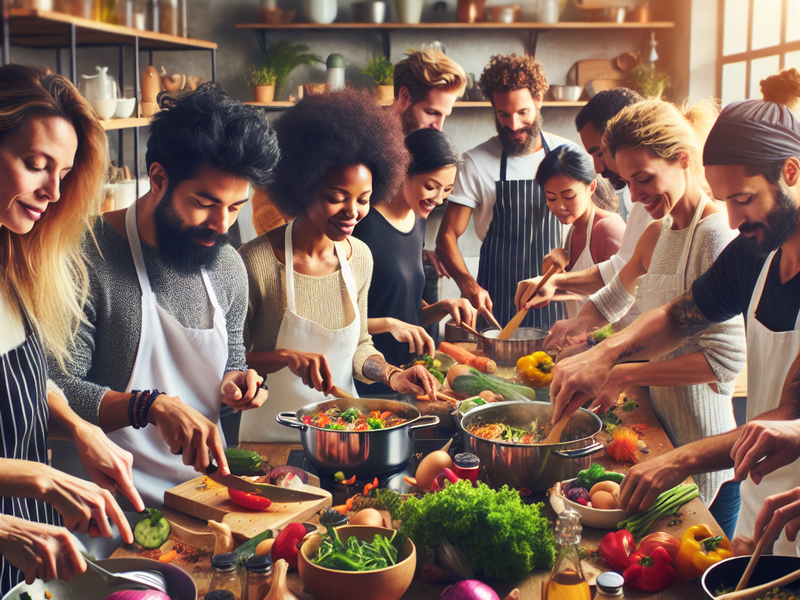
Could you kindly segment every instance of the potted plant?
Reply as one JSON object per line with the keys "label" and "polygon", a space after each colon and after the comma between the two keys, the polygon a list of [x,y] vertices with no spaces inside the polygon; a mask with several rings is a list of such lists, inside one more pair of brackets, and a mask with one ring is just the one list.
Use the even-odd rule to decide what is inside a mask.
{"label": "potted plant", "polygon": [[375,93],[379,102],[388,104],[392,102],[394,98],[394,88],[393,84],[394,66],[388,58],[384,56],[380,56],[368,61],[367,66],[361,73],[371,76],[376,84],[376,89]]}
{"label": "potted plant", "polygon": [[252,65],[248,73],[247,78],[249,83],[253,88],[255,101],[261,103],[270,103],[274,100],[276,76],[274,70],[262,65]]}
{"label": "potted plant", "polygon": [[311,52],[309,47],[303,44],[295,43],[288,40],[282,40],[271,45],[267,48],[261,63],[262,67],[272,71],[275,77],[275,97],[280,94],[290,73],[296,68],[302,65],[311,65],[324,62],[319,56]]}
{"label": "potted plant", "polygon": [[666,72],[655,69],[655,67],[647,66],[640,63],[631,71],[630,76],[632,87],[645,98],[661,98],[664,92],[671,84],[670,77]]}

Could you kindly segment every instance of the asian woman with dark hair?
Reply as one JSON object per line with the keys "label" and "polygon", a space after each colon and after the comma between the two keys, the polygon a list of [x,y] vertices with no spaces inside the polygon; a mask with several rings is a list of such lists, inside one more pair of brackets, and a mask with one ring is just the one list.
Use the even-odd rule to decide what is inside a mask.
{"label": "asian woman with dark hair", "polygon": [[[571,225],[564,247],[553,251],[550,256],[554,258],[560,272],[587,269],[606,260],[619,251],[626,224],[619,215],[602,209],[595,204],[594,196],[599,187],[593,164],[589,156],[582,151],[563,145],[549,153],[542,161],[537,172],[536,181],[544,188],[549,210],[565,225]],[[589,297],[583,296],[578,299],[564,300],[569,319],[576,316]],[[549,268],[549,264],[544,264],[543,271]]]}

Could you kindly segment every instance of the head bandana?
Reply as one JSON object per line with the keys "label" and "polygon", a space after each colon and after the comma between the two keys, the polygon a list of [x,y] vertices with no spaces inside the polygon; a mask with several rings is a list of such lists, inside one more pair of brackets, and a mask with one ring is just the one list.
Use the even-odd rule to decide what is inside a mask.
{"label": "head bandana", "polygon": [[405,138],[405,144],[412,157],[412,161],[408,171],[409,175],[432,172],[450,166],[456,165],[459,159],[458,154],[446,135],[442,132],[432,128],[423,128],[413,132]]}
{"label": "head bandana", "polygon": [[789,109],[781,105],[761,100],[747,100],[730,104],[722,111],[708,136],[704,149],[703,160],[704,165],[743,165],[783,161],[791,157],[800,158],[800,123]]}

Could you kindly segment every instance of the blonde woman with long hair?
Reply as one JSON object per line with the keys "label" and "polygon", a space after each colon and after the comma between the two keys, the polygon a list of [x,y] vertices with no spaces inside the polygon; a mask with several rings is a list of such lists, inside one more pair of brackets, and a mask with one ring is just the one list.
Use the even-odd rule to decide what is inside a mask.
{"label": "blonde woman with long hair", "polygon": [[[82,303],[87,297],[87,274],[82,260],[81,243],[89,218],[99,212],[99,195],[108,158],[105,134],[88,105],[70,82],[43,69],[14,65],[0,68],[0,294],[0,528],[0,595],[22,580],[66,578],[86,568],[74,538],[66,530],[105,536],[112,535],[109,517],[118,525],[125,541],[132,542],[131,529],[110,492],[118,487],[140,510],[144,507],[132,483],[131,456],[114,445],[100,429],[78,418],[58,392],[48,386],[45,352],[50,352],[60,363],[70,356],[70,340],[82,317]],[[47,464],[47,437],[74,440],[86,469],[96,484],[56,471]]]}
{"label": "blonde woman with long hair", "polygon": [[[615,160],[622,178],[630,185],[632,201],[641,202],[654,220],[645,230],[631,259],[607,286],[592,296],[575,319],[558,323],[551,332],[550,343],[564,344],[566,331],[573,335],[587,332],[619,320],[633,303],[638,288],[645,312],[664,305],[690,288],[695,279],[708,269],[725,246],[736,236],[727,223],[727,212],[710,199],[702,165],[702,147],[719,111],[713,102],[701,102],[685,112],[662,100],[647,100],[624,109],[607,126],[603,141]],[[604,390],[594,399],[593,405],[607,410],[629,386],[649,386],[655,412],[675,447],[736,428],[731,401],[735,380],[744,367],[746,358],[743,320],[739,316],[687,339],[677,351],[653,361],[615,365]],[[732,470],[702,474],[695,477],[703,500],[727,535],[732,535],[739,507],[738,484],[731,482]],[[568,406],[566,412],[577,410],[577,406]],[[722,494],[719,489],[728,480]]]}

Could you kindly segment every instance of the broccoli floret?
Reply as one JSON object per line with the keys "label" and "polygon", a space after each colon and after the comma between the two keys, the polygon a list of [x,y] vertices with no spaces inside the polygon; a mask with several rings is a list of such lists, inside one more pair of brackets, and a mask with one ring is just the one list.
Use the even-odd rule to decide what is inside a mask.
{"label": "broccoli floret", "polygon": [[353,407],[353,408],[348,409],[341,414],[341,419],[348,422],[355,422],[359,417],[361,413],[357,408]]}

